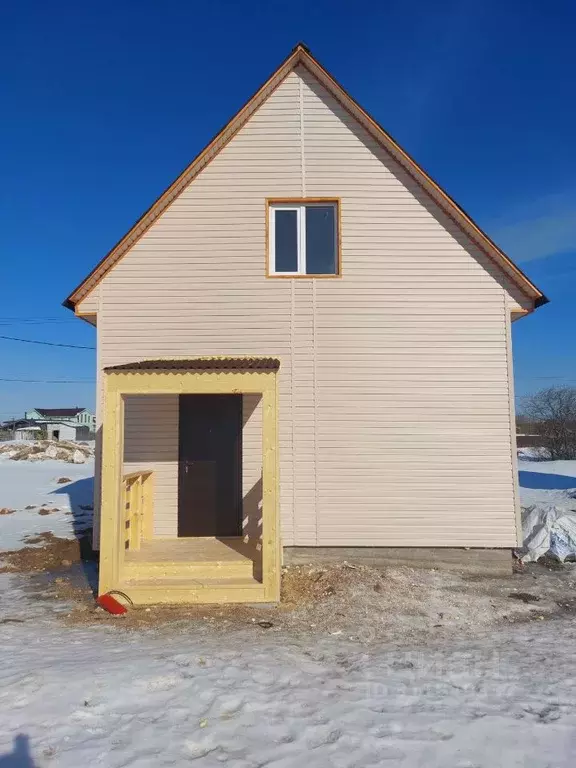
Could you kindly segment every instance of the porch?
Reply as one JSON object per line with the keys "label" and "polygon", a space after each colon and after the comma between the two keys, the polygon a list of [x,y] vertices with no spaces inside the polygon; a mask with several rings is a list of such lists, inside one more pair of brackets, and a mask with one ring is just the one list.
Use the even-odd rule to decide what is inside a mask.
{"label": "porch", "polygon": [[[99,594],[117,590],[125,593],[134,604],[185,603],[273,602],[279,600],[280,552],[277,500],[277,360],[254,358],[200,358],[189,360],[147,361],[105,369],[104,388],[105,403],[103,429],[100,563]],[[142,403],[153,402],[153,398],[168,398],[177,404],[179,417],[165,426],[177,451],[176,456],[157,453],[158,440],[143,428]],[[246,403],[260,403],[258,456],[262,459],[258,468],[255,461],[255,428],[247,430],[244,418],[238,428],[238,413],[246,413]],[[241,484],[247,477],[242,458],[246,446],[248,470],[258,479],[247,493]]]}
{"label": "porch", "polygon": [[258,593],[262,590],[261,567],[261,554],[256,547],[240,538],[222,539],[210,538],[144,539],[139,549],[125,551],[123,574],[120,590],[128,594],[134,603],[227,602],[258,601]]}

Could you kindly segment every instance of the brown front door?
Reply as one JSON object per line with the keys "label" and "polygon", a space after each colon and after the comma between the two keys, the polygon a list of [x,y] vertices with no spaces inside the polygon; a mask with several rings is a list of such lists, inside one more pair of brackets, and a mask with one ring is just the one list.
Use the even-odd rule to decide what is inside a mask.
{"label": "brown front door", "polygon": [[242,395],[191,395],[179,395],[179,485],[178,508],[178,536],[183,537],[219,536],[240,536],[242,531],[241,460],[242,432]]}

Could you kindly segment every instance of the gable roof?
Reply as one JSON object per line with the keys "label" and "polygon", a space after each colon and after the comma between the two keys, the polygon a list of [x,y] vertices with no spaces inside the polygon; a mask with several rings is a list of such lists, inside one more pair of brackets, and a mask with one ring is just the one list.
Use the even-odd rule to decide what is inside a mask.
{"label": "gable roof", "polygon": [[372,135],[466,235],[495,263],[503,270],[526,297],[534,303],[534,309],[549,301],[538,288],[488,236],[472,219],[397,143],[345,90],[311,54],[307,47],[300,42],[270,77],[164,192],[125,235],[74,290],[64,302],[65,307],[72,309],[96,286],[116,263],[140,238],[173,201],[191,182],[195,177],[223,148],[230,141],[256,110],[281,83],[291,71],[300,65],[305,67],[358,122]]}
{"label": "gable roof", "polygon": [[32,409],[45,418],[62,418],[66,417],[68,418],[73,417],[86,410],[85,408],[76,407],[74,408],[51,408],[53,409],[40,408]]}

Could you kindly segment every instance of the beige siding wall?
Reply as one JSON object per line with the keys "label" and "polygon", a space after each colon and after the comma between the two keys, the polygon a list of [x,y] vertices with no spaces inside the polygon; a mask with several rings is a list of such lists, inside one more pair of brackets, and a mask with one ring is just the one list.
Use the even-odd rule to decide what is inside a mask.
{"label": "beige siding wall", "polygon": [[[102,366],[144,358],[215,354],[280,356],[280,449],[282,535],[284,545],[341,545],[509,546],[516,543],[506,327],[506,285],[494,265],[427,201],[422,192],[304,69],[291,74],[242,129],[106,277],[101,286],[100,357]],[[338,196],[342,201],[343,278],[331,280],[265,279],[265,197]],[[245,434],[245,491],[257,477],[256,442]],[[156,501],[174,514],[173,491],[166,485]]]}
{"label": "beige siding wall", "polygon": [[[168,537],[177,536],[178,496],[178,455],[179,411],[178,396],[168,395],[147,396],[129,396],[125,400],[124,473],[151,469],[154,473],[154,533],[158,536]],[[262,468],[262,401],[260,395],[243,395],[243,455],[242,478],[243,513],[243,533],[256,541],[261,538]]]}
{"label": "beige siding wall", "polygon": [[[275,355],[281,357],[280,396],[283,412],[280,427],[281,451],[287,458],[292,456],[291,305],[291,287],[264,279],[264,196],[301,195],[299,79],[293,72],[251,120],[171,206],[101,284],[102,310],[99,322],[102,367],[148,357],[236,354]],[[281,498],[284,539],[293,541],[291,458],[283,469]]]}
{"label": "beige siding wall", "polygon": [[152,395],[125,397],[124,472],[128,473],[140,470],[154,470],[154,534],[158,536],[177,536],[178,486],[178,419],[179,411],[178,396],[170,395]]}
{"label": "beige siding wall", "polygon": [[305,187],[307,196],[342,196],[343,281],[316,281],[316,329],[313,354],[316,374],[317,508],[318,543],[329,545],[376,541],[388,545],[507,545],[516,543],[511,454],[504,290],[496,279],[496,268],[479,250],[470,248],[451,221],[433,211],[421,191],[325,90],[304,72]]}

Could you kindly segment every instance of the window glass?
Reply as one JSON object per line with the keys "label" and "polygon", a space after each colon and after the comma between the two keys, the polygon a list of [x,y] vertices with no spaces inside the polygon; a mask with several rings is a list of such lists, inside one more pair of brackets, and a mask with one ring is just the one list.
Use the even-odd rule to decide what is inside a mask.
{"label": "window glass", "polygon": [[306,220],[305,224],[306,240],[306,274],[337,274],[336,254],[335,205],[308,205],[305,214]]}
{"label": "window glass", "polygon": [[295,210],[290,210],[276,209],[274,213],[275,219],[275,259],[274,272],[297,272],[298,266],[298,242],[297,219],[298,212]]}

